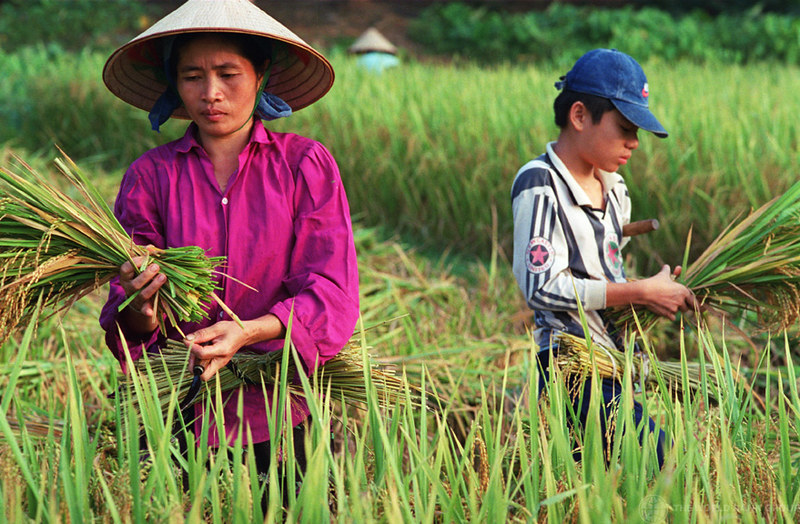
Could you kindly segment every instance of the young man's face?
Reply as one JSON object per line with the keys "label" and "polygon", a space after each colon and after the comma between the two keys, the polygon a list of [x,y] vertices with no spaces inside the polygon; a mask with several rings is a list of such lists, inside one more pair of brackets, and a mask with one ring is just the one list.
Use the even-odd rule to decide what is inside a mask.
{"label": "young man's face", "polygon": [[639,128],[626,119],[617,109],[603,113],[601,120],[596,125],[589,117],[588,122],[583,131],[585,147],[583,151],[584,160],[603,171],[614,172],[618,170],[620,166],[627,163],[633,152],[639,145],[637,136]]}

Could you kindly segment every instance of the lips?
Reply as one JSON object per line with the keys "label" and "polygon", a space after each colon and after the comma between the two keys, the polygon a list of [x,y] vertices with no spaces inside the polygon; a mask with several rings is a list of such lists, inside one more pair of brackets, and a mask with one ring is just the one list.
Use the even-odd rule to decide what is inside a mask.
{"label": "lips", "polygon": [[218,119],[224,115],[225,115],[225,112],[218,109],[212,108],[204,110],[200,113],[204,117],[214,120]]}

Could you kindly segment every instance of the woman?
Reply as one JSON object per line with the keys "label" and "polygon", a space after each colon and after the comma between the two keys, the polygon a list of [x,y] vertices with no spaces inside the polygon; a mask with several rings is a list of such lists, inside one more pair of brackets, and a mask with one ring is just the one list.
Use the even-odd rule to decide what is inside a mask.
{"label": "woman", "polygon": [[[204,365],[203,380],[209,380],[239,351],[269,352],[281,349],[291,321],[290,336],[308,371],[334,356],[351,337],[358,315],[358,273],[348,205],[335,160],[320,143],[297,135],[270,132],[261,121],[285,116],[321,98],[331,87],[334,74],[329,63],[311,47],[247,0],[190,0],[110,56],[103,73],[107,87],[125,101],[148,111],[155,130],[171,115],[192,120],[183,138],[146,152],[124,174],[114,212],[137,244],[161,247],[199,245],[211,256],[227,257],[219,296],[243,322],[244,329],[214,304],[209,306],[209,320],[179,325],[191,350],[191,362]],[[134,360],[166,338],[179,338],[178,332],[159,333],[153,298],[167,281],[154,263],[138,276],[130,264],[123,265],[100,317],[108,346],[125,368],[125,345]],[[261,385],[244,388],[242,417],[237,416],[237,391],[224,406],[225,434],[229,442],[241,435],[256,444],[257,464],[262,468],[269,438],[265,402]],[[310,413],[302,398],[292,402],[291,425],[298,426]],[[210,445],[219,445],[216,428],[209,428]],[[138,290],[139,294],[119,313],[117,307]],[[202,406],[197,405],[194,414],[201,415]]]}

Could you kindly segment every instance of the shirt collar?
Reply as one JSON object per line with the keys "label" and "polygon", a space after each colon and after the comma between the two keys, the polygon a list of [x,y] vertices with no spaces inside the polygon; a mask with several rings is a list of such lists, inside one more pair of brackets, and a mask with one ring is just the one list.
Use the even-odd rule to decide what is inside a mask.
{"label": "shirt collar", "polygon": [[[188,127],[183,137],[179,139],[176,145],[176,151],[183,153],[187,153],[194,148],[202,148],[196,137],[197,126],[193,121]],[[252,143],[267,144],[273,140],[260,119],[255,119],[252,131],[248,142],[246,148]]]}
{"label": "shirt collar", "polygon": [[[553,164],[564,179],[570,189],[576,202],[580,206],[592,206],[591,202],[583,188],[579,185],[570,171],[554,151],[553,146],[556,142],[549,142],[546,147],[547,153]],[[598,169],[603,187],[604,196],[607,196],[611,189],[616,183],[619,177],[617,173],[608,172]]]}

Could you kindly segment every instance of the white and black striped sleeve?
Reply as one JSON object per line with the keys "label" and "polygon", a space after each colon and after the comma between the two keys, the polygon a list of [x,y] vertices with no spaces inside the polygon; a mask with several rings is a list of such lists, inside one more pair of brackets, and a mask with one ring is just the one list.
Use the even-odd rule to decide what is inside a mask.
{"label": "white and black striped sleeve", "polygon": [[568,218],[559,204],[557,192],[561,190],[551,171],[541,162],[534,160],[521,168],[515,179],[512,190],[512,205],[514,224],[513,272],[529,306],[534,310],[573,311],[577,309],[578,297],[584,309],[588,311],[605,308],[606,281],[588,278],[588,273],[580,269],[585,266],[579,247]]}

